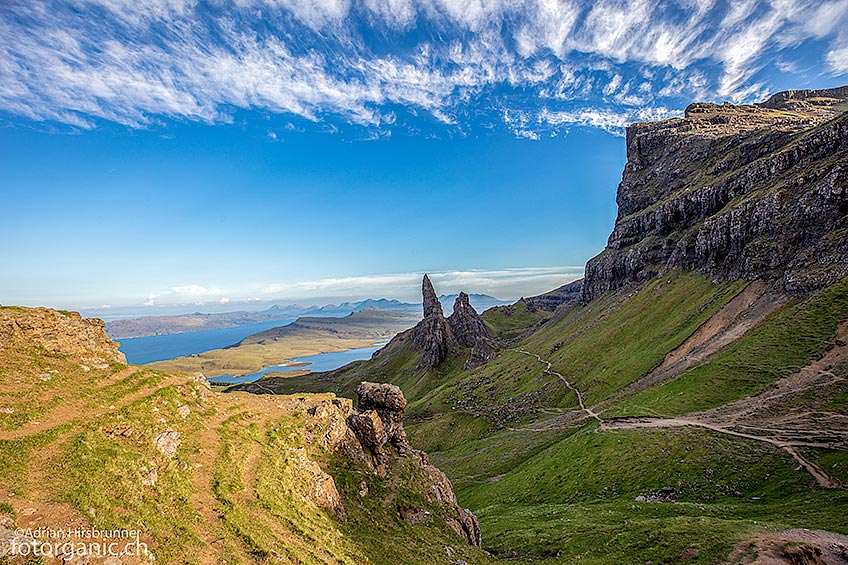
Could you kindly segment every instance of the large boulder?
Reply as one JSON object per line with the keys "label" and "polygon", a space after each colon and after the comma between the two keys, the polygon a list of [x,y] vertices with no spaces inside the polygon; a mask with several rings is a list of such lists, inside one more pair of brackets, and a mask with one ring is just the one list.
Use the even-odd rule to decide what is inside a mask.
{"label": "large boulder", "polygon": [[[383,432],[388,442],[395,446],[402,455],[411,451],[403,425],[403,414],[408,403],[399,387],[390,384],[380,383],[362,382],[355,391],[358,401],[358,409],[365,415],[372,411],[378,415],[382,425]],[[357,420],[355,426],[363,430],[368,426],[365,422]],[[371,440],[366,436],[365,443]]]}

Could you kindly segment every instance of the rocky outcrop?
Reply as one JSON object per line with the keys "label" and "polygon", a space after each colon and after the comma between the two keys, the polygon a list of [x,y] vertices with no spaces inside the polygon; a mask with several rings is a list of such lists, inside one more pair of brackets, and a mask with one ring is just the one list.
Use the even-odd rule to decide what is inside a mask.
{"label": "rocky outcrop", "polygon": [[443,363],[449,356],[462,354],[464,351],[471,350],[471,355],[465,367],[471,368],[486,363],[495,353],[485,323],[470,303],[469,296],[462,291],[456,298],[453,314],[449,318],[444,317],[442,306],[428,276],[424,274],[422,286],[424,318],[413,328],[394,337],[386,347],[374,354],[373,358],[378,358],[387,351],[392,351],[405,346],[410,342],[421,355],[418,365],[418,369],[432,369]]}
{"label": "rocky outcrop", "polygon": [[455,341],[449,325],[443,315],[442,308],[428,276],[424,274],[422,286],[424,319],[411,330],[413,342],[422,350],[419,368],[432,368],[441,364],[448,356]]}
{"label": "rocky outcrop", "polygon": [[585,302],[627,285],[642,283],[665,271],[680,268],[698,271],[718,280],[764,279],[795,293],[817,290],[848,274],[848,115],[840,113],[848,99],[848,87],[823,91],[793,91],[777,94],[759,106],[690,104],[684,117],[651,124],[634,124],[627,129],[627,163],[617,192],[619,215],[605,251],[588,262],[581,294]]}
{"label": "rocky outcrop", "polygon": [[425,318],[432,316],[443,317],[443,311],[439,300],[436,294],[433,286],[427,274],[425,274],[422,281],[422,299],[423,313]]}
{"label": "rocky outcrop", "polygon": [[[290,461],[296,468],[301,490],[312,503],[331,512],[338,518],[344,520],[348,514],[344,506],[344,496],[338,489],[330,473],[324,470],[306,455],[311,451],[333,454],[335,461],[373,474],[389,481],[403,481],[406,487],[417,491],[430,506],[402,504],[397,509],[401,518],[414,523],[433,520],[436,515],[471,545],[480,546],[479,524],[473,513],[460,507],[448,478],[437,468],[430,463],[427,454],[413,449],[408,442],[403,422],[407,401],[399,387],[388,384],[362,382],[356,389],[356,408],[351,400],[343,398],[297,397],[276,397],[295,404],[293,411],[302,410],[305,415],[304,435],[308,449],[292,450]],[[350,495],[358,499],[369,496],[368,481],[362,481]]]}
{"label": "rocky outcrop", "polygon": [[119,345],[108,337],[104,329],[104,322],[96,318],[84,318],[77,312],[59,311],[47,308],[0,307],[0,349],[20,347],[26,348],[40,347],[52,354],[65,355],[78,359],[82,362],[97,365],[113,362],[125,363],[126,359],[118,349]]}
{"label": "rocky outcrop", "polygon": [[355,390],[358,400],[358,408],[366,414],[360,416],[368,419],[373,427],[375,438],[379,433],[378,429],[382,429],[383,433],[380,437],[385,436],[383,443],[387,441],[393,445],[402,455],[412,451],[407,439],[406,433],[403,427],[403,416],[407,402],[400,388],[394,385],[363,382]]}
{"label": "rocky outcrop", "polygon": [[552,312],[562,305],[570,303],[580,303],[582,295],[583,279],[578,280],[557,288],[544,294],[524,299],[528,311],[540,311]]}
{"label": "rocky outcrop", "polygon": [[[426,453],[412,449],[403,426],[403,417],[407,402],[400,388],[392,384],[363,382],[355,390],[358,411],[348,413],[346,422],[365,452],[369,453],[373,471],[385,478],[394,453],[399,457],[406,457],[416,466],[429,485],[427,495],[444,508],[446,523],[473,546],[481,546],[479,522],[472,512],[459,506],[450,482],[444,473],[430,463]],[[403,504],[397,509],[403,519],[412,524],[429,520],[430,514],[425,509]],[[338,434],[337,444],[341,446],[344,433]]]}
{"label": "rocky outcrop", "polygon": [[470,304],[468,295],[461,291],[459,295],[456,299],[454,306],[453,313],[447,320],[453,335],[457,342],[461,345],[468,348],[474,348],[480,340],[484,340],[490,337],[489,332],[482,318]]}
{"label": "rocky outcrop", "polygon": [[471,349],[471,354],[464,366],[465,369],[472,369],[486,364],[496,356],[496,349],[489,331],[482,318],[470,304],[468,295],[461,291],[455,302],[453,313],[447,320],[454,337],[460,346]]}

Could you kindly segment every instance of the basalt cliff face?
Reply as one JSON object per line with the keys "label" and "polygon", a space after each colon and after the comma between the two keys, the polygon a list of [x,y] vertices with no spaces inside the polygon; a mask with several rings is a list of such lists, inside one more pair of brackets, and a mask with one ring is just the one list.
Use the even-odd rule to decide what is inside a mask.
{"label": "basalt cliff face", "polygon": [[678,268],[698,271],[720,280],[763,278],[793,293],[804,293],[821,288],[848,274],[848,113],[848,87],[816,91],[792,91],[776,94],[762,104],[750,106],[694,104],[686,108],[685,117],[654,123],[634,124],[627,129],[627,162],[617,194],[618,218],[605,250],[588,262],[581,296],[586,302],[625,285],[644,282],[661,273]]}

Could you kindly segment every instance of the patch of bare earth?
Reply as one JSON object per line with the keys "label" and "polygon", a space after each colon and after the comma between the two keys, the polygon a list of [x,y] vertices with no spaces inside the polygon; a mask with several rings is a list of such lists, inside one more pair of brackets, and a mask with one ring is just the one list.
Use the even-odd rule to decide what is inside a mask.
{"label": "patch of bare earth", "polygon": [[610,400],[624,396],[630,396],[660,383],[672,380],[691,367],[700,363],[729,344],[738,339],[761,322],[787,302],[788,296],[770,289],[765,281],[759,280],[751,283],[704,323],[679,346],[667,354],[661,363],[652,371],[640,379],[614,394],[597,406],[601,407]]}
{"label": "patch of bare earth", "polygon": [[691,417],[700,421],[790,443],[801,441],[820,443],[832,448],[848,448],[848,414],[827,410],[830,398],[826,391],[828,387],[845,382],[845,378],[834,373],[830,368],[848,363],[848,321],[839,326],[831,348],[819,359],[814,361],[797,372],[779,380],[759,394],[700,413],[692,414]]}
{"label": "patch of bare earth", "polygon": [[821,392],[826,388],[846,379],[833,373],[830,368],[848,362],[848,322],[844,322],[838,329],[831,348],[821,357],[795,373],[779,380],[759,394],[706,411],[675,418],[625,418],[605,420],[601,430],[691,426],[700,427],[729,435],[764,442],[785,450],[825,488],[848,488],[798,452],[797,447],[848,449],[848,415],[825,410],[829,398]]}
{"label": "patch of bare earth", "polygon": [[845,565],[848,561],[848,536],[820,530],[792,529],[787,531],[757,533],[736,545],[727,562],[734,565]]}

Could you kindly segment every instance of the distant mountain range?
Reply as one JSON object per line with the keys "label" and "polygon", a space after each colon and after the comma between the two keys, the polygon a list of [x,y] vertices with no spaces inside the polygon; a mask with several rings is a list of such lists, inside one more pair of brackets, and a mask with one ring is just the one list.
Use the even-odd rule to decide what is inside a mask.
{"label": "distant mountain range", "polygon": [[[276,321],[284,325],[304,316],[321,317],[343,317],[355,312],[370,309],[416,314],[421,315],[421,304],[404,302],[391,299],[381,298],[321,306],[275,305],[265,310],[256,312],[241,311],[217,313],[204,313],[198,312],[187,314],[160,316],[144,316],[135,318],[107,321],[106,330],[111,338],[120,339],[173,334],[234,327]],[[468,296],[471,304],[479,313],[493,307],[509,303],[485,294],[473,294]],[[458,295],[444,295],[439,297],[448,315],[452,310],[452,305]]]}

